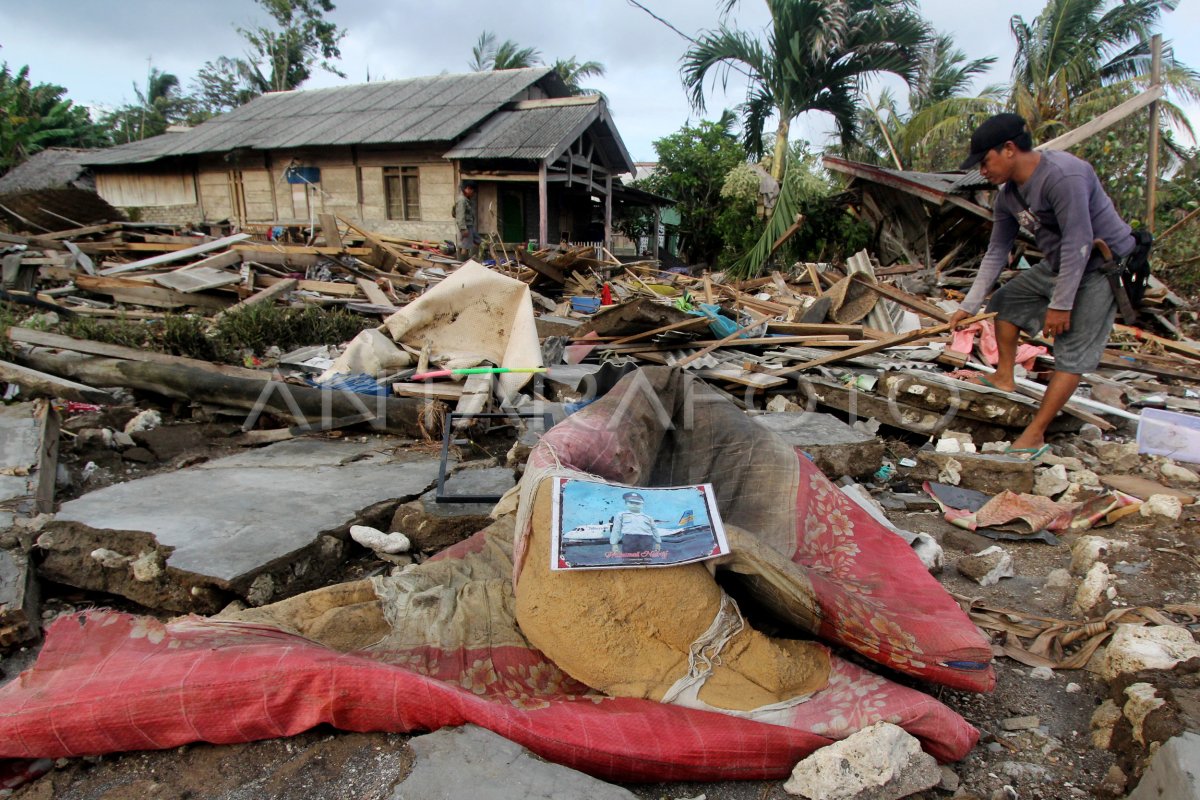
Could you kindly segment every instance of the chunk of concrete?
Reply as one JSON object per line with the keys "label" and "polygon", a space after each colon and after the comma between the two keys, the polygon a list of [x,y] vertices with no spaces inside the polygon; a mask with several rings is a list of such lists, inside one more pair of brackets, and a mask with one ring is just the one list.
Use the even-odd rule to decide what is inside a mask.
{"label": "chunk of concrete", "polygon": [[1128,796],[1127,800],[1200,800],[1200,734],[1190,731],[1171,738],[1161,746],[1153,757],[1139,784]]}
{"label": "chunk of concrete", "polygon": [[38,587],[28,557],[22,553],[0,549],[0,645],[5,647],[38,638],[40,630],[40,619],[38,607]]}
{"label": "chunk of concrete", "polygon": [[883,439],[856,430],[832,415],[801,411],[753,415],[755,421],[784,438],[790,444],[808,454],[823,473],[834,478],[844,475],[863,477],[873,475],[882,463],[885,451]]}
{"label": "chunk of concrete", "polygon": [[[489,514],[495,503],[437,502],[435,490],[431,490],[418,499],[400,506],[393,516],[389,530],[402,532],[411,540],[414,550],[429,554],[435,553],[472,535],[491,523]],[[502,495],[516,484],[512,470],[505,467],[461,469],[447,478],[443,496],[484,495]]]}
{"label": "chunk of concrete", "polygon": [[1200,483],[1200,475],[1189,469],[1181,466],[1170,460],[1165,460],[1161,465],[1159,470],[1164,479],[1177,481],[1177,482],[1190,485]]}
{"label": "chunk of concrete", "polygon": [[797,764],[784,788],[788,793],[815,800],[895,800],[937,786],[943,777],[935,759],[922,751],[917,740],[898,726],[885,722],[879,722],[829,746],[820,749]]}
{"label": "chunk of concrete", "polygon": [[918,465],[910,475],[915,480],[937,480],[951,460],[957,462],[957,471],[960,477],[957,485],[994,495],[1006,490],[1016,493],[1030,493],[1034,486],[1034,465],[1028,461],[1020,458],[998,454],[983,454],[961,453],[951,455],[923,449],[917,452]]}
{"label": "chunk of concrete", "polygon": [[[47,525],[37,542],[44,554],[40,570],[45,577],[72,586],[122,595],[151,608],[212,613],[228,602],[227,592],[246,597],[252,584],[266,573],[271,580],[258,582],[257,597],[270,602],[295,589],[314,587],[336,568],[350,524],[381,524],[398,504],[426,492],[436,479],[438,464],[435,457],[405,453],[390,456],[384,449],[386,440],[340,441],[300,438],[177,471],[110,486],[64,504],[55,520]],[[90,555],[100,547],[132,558],[128,565],[112,569]]]}
{"label": "chunk of concrete", "polygon": [[1131,722],[1133,739],[1140,744],[1145,745],[1144,728],[1144,722],[1151,712],[1165,705],[1165,701],[1158,697],[1154,685],[1140,682],[1132,684],[1125,689],[1126,702],[1122,709],[1123,715]]}
{"label": "chunk of concrete", "polygon": [[1139,513],[1145,517],[1158,517],[1173,520],[1178,520],[1182,514],[1182,503],[1178,497],[1165,494],[1156,494],[1151,496],[1141,505]]}
{"label": "chunk of concrete", "polygon": [[1080,575],[1086,574],[1096,562],[1106,555],[1128,548],[1128,543],[1103,537],[1091,535],[1082,535],[1071,545],[1071,553],[1072,557],[1070,569],[1073,574]]}
{"label": "chunk of concrete", "polygon": [[1140,459],[1137,442],[1120,442],[1096,441],[1088,443],[1098,459],[1107,469],[1123,472],[1131,471],[1139,465]]}
{"label": "chunk of concrete", "polygon": [[1012,556],[1001,547],[993,545],[982,551],[959,559],[956,565],[957,571],[985,587],[998,583],[1001,578],[1013,577],[1015,574]]}
{"label": "chunk of concrete", "polygon": [[1200,656],[1200,644],[1196,643],[1189,630],[1183,627],[1162,625],[1145,627],[1121,623],[1117,628],[1106,649],[1101,662],[1101,676],[1109,681],[1123,673],[1133,673],[1143,670],[1169,670],[1182,661]]}
{"label": "chunk of concrete", "polygon": [[1098,561],[1091,565],[1076,593],[1073,611],[1077,614],[1086,614],[1094,609],[1106,595],[1110,585],[1111,577],[1107,565]]}
{"label": "chunk of concrete", "polygon": [[1121,710],[1112,699],[1106,699],[1094,712],[1090,721],[1090,733],[1093,746],[1098,749],[1105,750],[1110,747],[1116,725],[1124,717]]}
{"label": "chunk of concrete", "polygon": [[1035,471],[1035,477],[1033,493],[1045,497],[1054,497],[1067,489],[1070,484],[1066,467],[1060,464]]}
{"label": "chunk of concrete", "polygon": [[407,777],[391,791],[390,800],[432,800],[436,798],[470,798],[478,800],[633,800],[636,796],[628,791],[569,768],[542,760],[521,746],[490,731],[473,725],[445,729],[413,738],[408,742],[416,757],[414,767]]}
{"label": "chunk of concrete", "polygon": [[39,456],[40,434],[37,416],[39,406],[34,403],[20,403],[9,406],[0,405],[0,531],[12,526],[14,518],[12,509],[27,505],[26,511],[32,512],[32,501],[28,499],[36,493],[38,477],[36,472]]}

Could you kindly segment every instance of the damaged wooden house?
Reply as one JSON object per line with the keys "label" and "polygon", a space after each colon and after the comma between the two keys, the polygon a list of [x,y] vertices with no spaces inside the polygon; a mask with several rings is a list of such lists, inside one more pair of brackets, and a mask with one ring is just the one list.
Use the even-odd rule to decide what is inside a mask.
{"label": "damaged wooden house", "polygon": [[[610,242],[613,205],[625,191],[617,176],[635,169],[602,95],[572,96],[553,69],[532,68],[416,78],[314,90],[271,93],[191,129],[87,154],[100,197],[137,219],[168,222],[227,221],[239,227],[309,225],[322,213],[333,213],[377,232],[419,240],[438,241],[456,238],[453,208],[461,180],[476,179],[479,230],[508,242]],[[625,199],[644,204],[639,194]]]}

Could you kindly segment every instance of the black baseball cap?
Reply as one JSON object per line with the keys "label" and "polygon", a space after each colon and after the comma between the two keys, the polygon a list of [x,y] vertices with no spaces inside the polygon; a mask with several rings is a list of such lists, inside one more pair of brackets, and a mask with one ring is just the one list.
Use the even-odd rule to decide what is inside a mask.
{"label": "black baseball cap", "polygon": [[1012,113],[1001,113],[991,117],[980,124],[971,137],[969,155],[961,164],[960,169],[967,170],[974,168],[983,160],[987,152],[1015,139],[1027,131],[1026,120],[1019,115]]}

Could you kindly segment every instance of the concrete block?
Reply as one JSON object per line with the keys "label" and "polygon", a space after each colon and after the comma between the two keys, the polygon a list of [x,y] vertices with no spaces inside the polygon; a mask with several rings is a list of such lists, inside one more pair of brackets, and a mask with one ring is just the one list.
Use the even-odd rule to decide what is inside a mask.
{"label": "concrete block", "polygon": [[754,415],[755,421],[784,438],[791,446],[799,448],[811,456],[815,464],[828,476],[835,478],[845,475],[863,477],[872,475],[881,465],[884,455],[884,440],[856,430],[832,415],[802,411]]}
{"label": "concrete block", "polygon": [[1143,775],[1139,784],[1128,796],[1128,800],[1200,800],[1200,733],[1186,732],[1170,739],[1159,748]]}
{"label": "concrete block", "polygon": [[969,453],[945,454],[923,449],[917,452],[917,465],[909,476],[918,481],[928,480],[937,481],[952,460],[957,463],[956,473],[960,476],[957,485],[994,495],[1006,490],[1016,493],[1030,493],[1034,485],[1034,464],[1016,457],[994,454],[973,454]]}
{"label": "concrete block", "polygon": [[[431,490],[416,500],[400,506],[393,516],[389,530],[403,533],[411,540],[414,551],[432,554],[467,538],[492,523],[489,515],[494,503],[437,503],[435,490]],[[502,495],[516,484],[512,470],[504,466],[482,469],[462,469],[449,476],[446,483],[445,495]]]}
{"label": "concrete block", "polygon": [[[149,607],[180,611],[213,612],[228,602],[228,592],[245,597],[257,579],[259,599],[276,600],[290,591],[316,586],[336,568],[350,524],[383,524],[396,506],[427,491],[436,481],[437,459],[429,455],[387,454],[382,440],[340,441],[302,438],[187,468],[110,486],[66,503],[37,540],[44,555],[39,572],[48,578],[77,587],[119,594]],[[90,556],[100,547],[132,558],[127,566],[109,568]],[[139,581],[132,568],[139,562]]]}
{"label": "concrete block", "polygon": [[490,731],[473,725],[467,725],[457,728],[444,728],[433,733],[412,738],[408,743],[416,755],[414,767],[406,779],[393,789],[390,800],[433,800],[437,798],[469,798],[479,800],[635,800],[635,795],[624,789],[563,766],[542,760],[521,746]]}

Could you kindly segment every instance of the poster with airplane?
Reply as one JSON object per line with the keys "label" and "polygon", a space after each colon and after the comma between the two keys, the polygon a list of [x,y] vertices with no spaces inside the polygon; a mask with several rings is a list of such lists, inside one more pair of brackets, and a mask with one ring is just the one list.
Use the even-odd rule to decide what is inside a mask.
{"label": "poster with airplane", "polygon": [[553,490],[551,569],[556,570],[671,566],[703,560],[727,554],[729,550],[711,484],[676,487],[633,487],[579,479],[555,478]]}

